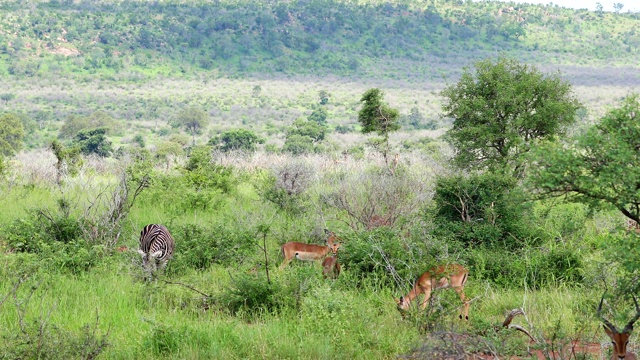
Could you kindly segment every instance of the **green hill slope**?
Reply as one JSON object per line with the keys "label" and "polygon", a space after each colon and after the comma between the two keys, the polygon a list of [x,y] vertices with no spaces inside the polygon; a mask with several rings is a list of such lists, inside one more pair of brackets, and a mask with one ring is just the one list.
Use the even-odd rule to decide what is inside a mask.
{"label": "green hill slope", "polygon": [[609,13],[567,9],[555,6],[519,5],[498,2],[422,1],[364,2],[326,0],[268,1],[264,2],[244,1],[93,1],[44,1],[4,1],[0,6],[0,75],[39,76],[81,74],[138,74],[143,76],[161,74],[176,76],[201,71],[217,71],[226,75],[278,73],[293,74],[380,76],[390,73],[403,77],[439,76],[440,72],[458,71],[461,64],[498,52],[505,52],[523,60],[568,65],[611,65],[638,66],[640,39],[640,13]]}

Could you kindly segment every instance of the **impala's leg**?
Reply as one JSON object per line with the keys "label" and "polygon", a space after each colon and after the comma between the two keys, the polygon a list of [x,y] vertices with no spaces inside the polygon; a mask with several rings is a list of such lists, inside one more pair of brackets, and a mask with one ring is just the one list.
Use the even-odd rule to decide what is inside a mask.
{"label": "impala's leg", "polygon": [[421,309],[424,311],[429,301],[431,294],[431,287],[430,287],[428,288],[423,289],[424,297],[424,299],[421,305]]}
{"label": "impala's leg", "polygon": [[291,258],[288,258],[285,256],[283,261],[279,268],[280,269],[284,269],[284,267],[286,267],[291,260]]}
{"label": "impala's leg", "polygon": [[455,287],[454,290],[459,294],[460,298],[463,303],[463,307],[461,311],[460,318],[468,321],[468,314],[469,304],[466,297],[464,293],[464,287]]}

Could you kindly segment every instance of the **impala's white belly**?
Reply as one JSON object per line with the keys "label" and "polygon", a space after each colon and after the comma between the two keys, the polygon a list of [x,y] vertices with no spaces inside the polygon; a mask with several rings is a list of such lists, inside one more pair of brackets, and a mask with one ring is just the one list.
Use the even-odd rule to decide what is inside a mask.
{"label": "impala's white belly", "polygon": [[322,257],[315,253],[305,252],[296,252],[295,255],[296,259],[306,261],[312,261],[317,260],[321,258]]}

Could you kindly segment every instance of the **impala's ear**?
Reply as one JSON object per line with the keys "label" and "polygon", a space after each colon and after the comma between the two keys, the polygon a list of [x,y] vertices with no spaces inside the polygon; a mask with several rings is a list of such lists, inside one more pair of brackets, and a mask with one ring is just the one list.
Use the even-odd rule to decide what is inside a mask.
{"label": "impala's ear", "polygon": [[607,335],[611,338],[613,338],[613,334],[611,330],[605,325],[603,325],[603,327]]}
{"label": "impala's ear", "polygon": [[403,297],[401,297],[398,299],[394,298],[395,301],[398,305],[402,303],[403,301]]}
{"label": "impala's ear", "polygon": [[139,249],[137,251],[141,256],[145,256],[145,252],[143,250]]}

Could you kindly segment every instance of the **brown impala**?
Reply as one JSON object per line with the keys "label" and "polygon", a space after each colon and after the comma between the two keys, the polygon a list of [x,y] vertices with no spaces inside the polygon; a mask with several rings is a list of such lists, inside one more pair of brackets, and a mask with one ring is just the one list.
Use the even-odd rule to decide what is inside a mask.
{"label": "brown impala", "polygon": [[407,295],[396,300],[398,310],[403,314],[407,311],[412,300],[421,294],[425,295],[420,309],[425,310],[433,290],[445,288],[453,288],[459,294],[464,306],[459,318],[468,320],[468,314],[469,304],[466,298],[463,290],[468,277],[468,270],[464,267],[458,264],[451,264],[434,267],[423,273],[415,284],[413,288]]}
{"label": "brown impala", "polygon": [[341,266],[337,260],[337,254],[325,258],[322,263],[323,271],[323,278],[327,278],[336,279],[339,275],[341,271]]}
{"label": "brown impala", "polygon": [[633,298],[636,308],[636,314],[633,319],[630,320],[620,333],[618,332],[614,325],[604,318],[601,313],[604,296],[601,300],[596,315],[602,320],[604,324],[603,326],[606,333],[611,340],[613,345],[612,360],[622,359],[629,360],[636,360],[636,355],[630,352],[627,352],[627,346],[629,342],[629,338],[633,329],[633,325],[640,317],[640,308],[634,295]]}
{"label": "brown impala", "polygon": [[305,261],[312,261],[321,260],[326,257],[330,250],[335,256],[341,244],[334,242],[337,238],[333,232],[325,230],[325,232],[329,235],[326,246],[296,242],[289,242],[281,246],[281,250],[284,257],[284,260],[280,267],[282,269],[294,258]]}

